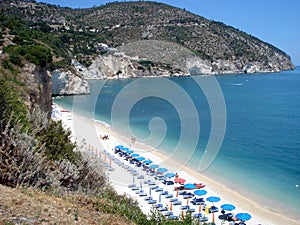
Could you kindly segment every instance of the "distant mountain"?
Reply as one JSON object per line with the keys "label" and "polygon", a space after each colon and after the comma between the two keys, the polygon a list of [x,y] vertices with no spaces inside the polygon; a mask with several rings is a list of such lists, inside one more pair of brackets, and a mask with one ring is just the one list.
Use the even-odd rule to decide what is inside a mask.
{"label": "distant mountain", "polygon": [[[184,10],[161,3],[151,2],[116,2],[97,7],[85,9],[74,9],[30,1],[10,0],[1,0],[0,7],[6,15],[13,15],[26,20],[30,22],[33,29],[37,27],[58,37],[66,50],[64,56],[69,55],[76,56],[81,63],[91,64],[94,58],[99,52],[99,42],[122,50],[127,55],[140,57],[146,53],[140,51],[143,47],[132,48],[132,43],[138,43],[137,47],[149,40],[170,42],[188,49],[201,60],[199,72],[208,73],[273,72],[294,69],[294,66],[289,56],[284,52],[276,47],[237,29],[219,22],[209,20]],[[151,58],[152,61],[159,61],[161,56],[156,54],[157,58]],[[156,51],[163,53],[163,47],[158,51],[156,47]],[[147,47],[147,52],[152,50]],[[193,67],[198,66],[192,63]],[[129,44],[130,48],[125,48]],[[201,66],[205,67],[204,71]]]}

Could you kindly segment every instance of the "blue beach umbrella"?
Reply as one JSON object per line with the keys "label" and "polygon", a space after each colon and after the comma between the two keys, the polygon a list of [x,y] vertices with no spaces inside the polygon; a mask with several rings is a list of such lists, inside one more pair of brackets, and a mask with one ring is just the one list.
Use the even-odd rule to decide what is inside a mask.
{"label": "blue beach umbrella", "polygon": [[168,171],[168,169],[164,168],[158,168],[157,171],[159,173],[163,173]]}
{"label": "blue beach umbrella", "polygon": [[124,152],[126,152],[130,149],[128,148],[124,147],[120,149]]}
{"label": "blue beach umbrella", "polygon": [[175,177],[175,174],[173,173],[168,173],[163,176],[166,178],[170,178]]}
{"label": "blue beach umbrella", "polygon": [[148,160],[150,159],[143,161],[144,164],[151,164],[152,162],[152,160]]}
{"label": "blue beach umbrella", "polygon": [[129,150],[126,151],[127,154],[130,154],[134,152],[134,151],[129,149]]}
{"label": "blue beach umbrella", "polygon": [[207,191],[205,190],[195,190],[194,193],[195,195],[200,196],[207,194]]}
{"label": "blue beach umbrella", "polygon": [[246,221],[251,219],[251,215],[247,213],[239,213],[235,215],[236,218],[242,221]]}
{"label": "blue beach umbrella", "polygon": [[135,153],[130,156],[132,157],[139,157],[139,154]]}
{"label": "blue beach umbrella", "polygon": [[217,202],[220,201],[220,197],[212,196],[210,198],[209,196],[206,200],[213,203],[213,202]]}
{"label": "blue beach umbrella", "polygon": [[160,166],[156,164],[153,164],[148,168],[153,169],[158,168]]}
{"label": "blue beach umbrella", "polygon": [[196,185],[195,184],[187,183],[189,184],[184,184],[184,188],[187,189],[192,189],[196,188]]}
{"label": "blue beach umbrella", "polygon": [[122,145],[118,145],[114,147],[118,149],[119,147],[121,149],[125,147]]}
{"label": "blue beach umbrella", "polygon": [[141,161],[142,161],[146,158],[144,157],[139,157],[137,158],[136,159],[136,160]]}
{"label": "blue beach umbrella", "polygon": [[[196,190],[195,189],[194,194],[198,196],[206,195],[207,193],[207,191],[205,190]],[[199,214],[201,211],[201,204],[199,204]]]}
{"label": "blue beach umbrella", "polygon": [[236,207],[234,205],[230,204],[224,204],[220,206],[223,210],[230,211],[234,210]]}

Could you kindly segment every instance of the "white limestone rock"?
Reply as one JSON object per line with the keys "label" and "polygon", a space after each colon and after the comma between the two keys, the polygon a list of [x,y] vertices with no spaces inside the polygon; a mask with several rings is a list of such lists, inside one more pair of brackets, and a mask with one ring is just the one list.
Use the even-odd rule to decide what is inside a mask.
{"label": "white limestone rock", "polygon": [[88,82],[84,79],[68,70],[66,71],[56,71],[52,73],[52,94],[55,95],[76,95],[89,94],[90,92],[90,88]]}

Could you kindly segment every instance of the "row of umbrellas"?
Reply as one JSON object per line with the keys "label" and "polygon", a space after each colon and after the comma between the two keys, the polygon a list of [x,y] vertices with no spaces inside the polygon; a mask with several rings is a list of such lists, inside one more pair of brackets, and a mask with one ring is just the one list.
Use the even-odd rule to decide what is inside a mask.
{"label": "row of umbrellas", "polygon": [[[144,165],[150,165],[149,169],[157,169],[156,171],[159,173],[164,173],[168,171],[168,169],[164,168],[159,168],[159,165],[155,164],[152,164],[153,163],[153,161],[149,159],[145,160],[145,157],[140,156],[138,153],[134,153],[134,151],[130,149],[125,147],[122,145],[118,145],[114,148],[120,149],[125,153],[129,155],[134,158],[136,159],[134,160],[141,161]],[[175,174],[173,173],[169,173],[163,176],[166,178],[171,178],[175,176]]]}
{"label": "row of umbrellas", "polygon": [[[119,145],[114,148],[118,148],[120,149],[127,154],[134,158],[138,161],[143,161],[144,166],[145,165],[150,165],[148,169],[156,169],[157,173],[161,173],[162,174],[168,171],[168,169],[164,168],[160,168],[158,164],[153,164],[152,165],[153,161],[149,159],[145,160],[145,157],[143,157],[136,153],[134,153],[134,151],[124,147],[125,146]],[[235,215],[236,218],[242,221],[246,221],[251,219],[251,215],[247,213],[239,213]],[[231,211],[235,209],[236,208],[234,205],[230,204],[224,204],[220,206],[220,208],[226,211]],[[215,196],[211,196],[205,199],[208,200],[206,201],[213,203],[221,201],[220,197]],[[199,189],[194,191],[194,194],[198,196],[202,196],[207,194],[207,190]],[[187,189],[195,189],[197,185],[190,183],[186,184],[184,184],[184,188]],[[163,176],[166,178],[171,178],[175,177],[176,174],[172,173],[167,173]]]}

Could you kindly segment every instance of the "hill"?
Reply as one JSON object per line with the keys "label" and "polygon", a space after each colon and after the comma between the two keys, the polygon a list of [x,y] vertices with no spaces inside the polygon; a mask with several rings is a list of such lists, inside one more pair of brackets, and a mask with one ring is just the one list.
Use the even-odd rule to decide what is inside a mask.
{"label": "hill", "polygon": [[[60,43],[65,50],[62,57],[74,56],[85,65],[90,65],[95,57],[99,52],[99,43],[105,43],[112,47],[119,47],[135,42],[151,40],[168,42],[180,45],[192,51],[202,62],[201,66],[209,67],[211,73],[252,72],[274,72],[284,70],[295,69],[290,57],[286,53],[275,47],[237,29],[219,22],[209,20],[184,10],[161,3],[151,2],[120,2],[110,3],[102,6],[85,9],[74,9],[30,1],[23,1],[17,0],[11,1],[3,0],[0,5],[6,15],[14,15],[26,20],[30,23],[32,28],[42,28],[46,32],[51,32],[53,37],[57,37]],[[138,48],[134,48],[137,56],[143,55]],[[126,48],[121,49],[127,54]]]}

